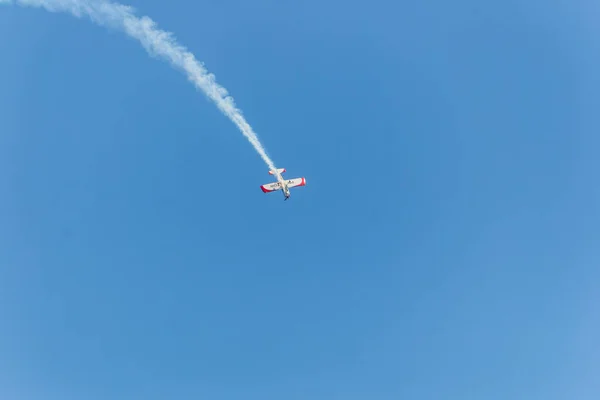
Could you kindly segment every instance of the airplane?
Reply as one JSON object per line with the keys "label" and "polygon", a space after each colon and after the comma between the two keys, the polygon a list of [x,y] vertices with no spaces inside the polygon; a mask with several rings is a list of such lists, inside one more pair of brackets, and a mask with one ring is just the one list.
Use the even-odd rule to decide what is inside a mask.
{"label": "airplane", "polygon": [[270,169],[269,173],[271,175],[275,175],[275,172],[279,172],[279,177],[281,177],[281,181],[271,183],[263,185],[261,185],[261,189],[264,193],[268,193],[280,190],[282,190],[285,198],[284,201],[289,199],[291,195],[289,189],[293,187],[304,186],[306,185],[306,180],[304,177],[285,180],[280,176],[285,172],[286,172],[285,168],[282,168],[275,171]]}

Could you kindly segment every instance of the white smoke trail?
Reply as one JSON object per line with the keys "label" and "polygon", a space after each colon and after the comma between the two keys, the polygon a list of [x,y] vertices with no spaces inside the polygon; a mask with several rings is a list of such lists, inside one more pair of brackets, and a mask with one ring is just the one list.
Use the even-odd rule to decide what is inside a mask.
{"label": "white smoke trail", "polygon": [[[232,97],[228,95],[227,90],[216,83],[214,75],[209,73],[200,62],[195,59],[194,55],[176,41],[171,33],[158,29],[155,22],[147,16],[138,17],[134,14],[135,10],[131,7],[103,0],[0,0],[0,4],[17,4],[23,6],[43,8],[50,12],[66,12],[78,17],[87,16],[96,24],[110,28],[123,30],[127,35],[138,40],[150,55],[164,58],[174,67],[186,73],[190,81],[210,98],[224,114],[232,120],[252,145],[271,170],[277,170],[252,128],[246,121],[241,112],[236,106]],[[281,181],[283,177],[276,171],[277,180]]]}

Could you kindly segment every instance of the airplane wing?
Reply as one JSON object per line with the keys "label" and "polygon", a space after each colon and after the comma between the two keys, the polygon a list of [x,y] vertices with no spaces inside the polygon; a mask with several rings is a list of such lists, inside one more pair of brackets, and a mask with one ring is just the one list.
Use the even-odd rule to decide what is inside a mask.
{"label": "airplane wing", "polygon": [[279,190],[281,189],[281,184],[278,182],[272,182],[274,183],[264,184],[266,185],[261,185],[261,190],[265,193],[267,193]]}
{"label": "airplane wing", "polygon": [[299,178],[291,179],[287,180],[287,184],[289,188],[300,186],[305,186],[306,184],[306,180],[303,176],[303,178]]}

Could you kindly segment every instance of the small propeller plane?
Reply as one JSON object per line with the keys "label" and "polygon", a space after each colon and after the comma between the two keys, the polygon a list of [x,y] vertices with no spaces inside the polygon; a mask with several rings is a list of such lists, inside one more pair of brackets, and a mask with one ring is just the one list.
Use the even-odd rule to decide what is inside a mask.
{"label": "small propeller plane", "polygon": [[[291,179],[286,180],[281,177],[281,181],[271,183],[263,185],[261,185],[261,189],[264,193],[268,193],[280,190],[282,190],[285,198],[284,201],[290,198],[291,194],[289,189],[293,187],[304,186],[306,185],[306,180],[304,177]],[[270,175],[275,175],[275,172],[278,172],[280,177],[286,170],[283,168],[277,169],[277,171],[271,170],[269,172]]]}

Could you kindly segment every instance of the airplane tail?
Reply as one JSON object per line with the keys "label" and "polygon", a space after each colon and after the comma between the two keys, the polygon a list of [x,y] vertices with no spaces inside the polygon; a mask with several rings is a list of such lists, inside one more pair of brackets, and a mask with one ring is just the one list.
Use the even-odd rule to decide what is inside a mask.
{"label": "airplane tail", "polygon": [[[280,173],[278,174],[282,174],[287,171],[286,170],[285,168],[281,168],[276,170],[276,171]],[[275,175],[275,170],[270,170],[269,173],[271,175]]]}

